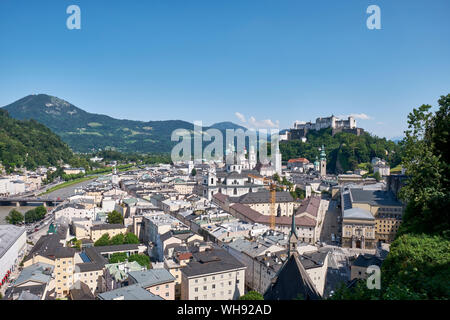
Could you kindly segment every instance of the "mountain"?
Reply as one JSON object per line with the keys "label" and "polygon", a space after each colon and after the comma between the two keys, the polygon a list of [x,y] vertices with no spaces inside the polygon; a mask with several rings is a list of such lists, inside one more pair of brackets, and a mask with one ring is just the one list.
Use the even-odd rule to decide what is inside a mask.
{"label": "mountain", "polygon": [[51,165],[56,166],[60,159],[67,163],[73,158],[73,154],[69,147],[55,134],[48,128],[34,120],[22,121],[10,118],[7,111],[0,109],[0,161],[7,171],[11,171],[16,167],[25,167],[32,169],[40,165]]}
{"label": "mountain", "polygon": [[[101,149],[113,149],[124,152],[161,153],[171,152],[172,147],[178,142],[171,142],[171,133],[177,129],[186,129],[190,131],[194,129],[193,124],[188,122],[179,120],[157,121],[138,121],[117,119],[104,115],[87,112],[59,98],[43,94],[30,95],[4,107],[13,118],[21,120],[33,119],[47,126],[62,138],[75,152],[88,152]],[[225,129],[244,128],[229,122],[221,122],[210,127],[224,131]],[[210,128],[205,126],[204,130]]]}

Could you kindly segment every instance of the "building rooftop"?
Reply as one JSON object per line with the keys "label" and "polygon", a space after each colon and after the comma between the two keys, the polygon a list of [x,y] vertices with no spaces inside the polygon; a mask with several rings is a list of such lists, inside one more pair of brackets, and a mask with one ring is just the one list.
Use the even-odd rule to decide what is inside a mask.
{"label": "building rooftop", "polygon": [[0,258],[4,257],[3,256],[8,250],[26,230],[25,227],[20,227],[12,225],[0,225]]}
{"label": "building rooftop", "polygon": [[343,217],[343,219],[352,219],[371,220],[375,220],[375,219],[370,211],[360,208],[352,208],[344,210]]}
{"label": "building rooftop", "polygon": [[101,300],[164,300],[161,297],[153,294],[143,288],[138,284],[127,286],[121,288],[106,292],[98,294],[98,298]]}
{"label": "building rooftop", "polygon": [[352,188],[350,191],[352,202],[361,203],[369,203],[370,205],[381,206],[402,206],[401,202],[397,200],[393,192],[389,191],[377,190],[367,190]]}
{"label": "building rooftop", "polygon": [[175,277],[167,270],[163,268],[159,269],[153,269],[142,271],[135,271],[129,272],[129,278],[132,279],[143,287],[145,288],[165,283],[175,281]]}
{"label": "building rooftop", "polygon": [[193,259],[188,265],[181,269],[182,273],[188,277],[192,277],[201,276],[207,274],[218,273],[239,269],[244,269],[247,267],[239,261],[230,254],[224,250],[215,248],[215,249],[198,252],[193,253]]}
{"label": "building rooftop", "polygon": [[96,224],[98,225],[93,225],[91,228],[92,231],[97,230],[107,230],[116,229],[120,229],[127,228],[122,224]]}

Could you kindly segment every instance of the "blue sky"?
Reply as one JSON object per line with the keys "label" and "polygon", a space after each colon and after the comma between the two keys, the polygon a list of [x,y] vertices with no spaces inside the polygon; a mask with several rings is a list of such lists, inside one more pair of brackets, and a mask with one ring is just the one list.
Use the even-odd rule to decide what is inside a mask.
{"label": "blue sky", "polygon": [[[187,121],[202,120],[205,125],[228,120],[247,126],[251,118],[256,127],[268,119],[282,128],[290,127],[295,120],[310,121],[320,116],[358,114],[358,125],[380,136],[393,137],[401,135],[406,126],[406,116],[413,108],[425,103],[435,105],[439,96],[450,92],[450,4],[449,0],[417,1],[347,0],[343,1],[263,0],[120,0],[114,1],[92,0],[64,0],[46,1],[0,0],[0,106],[6,105],[30,93],[44,93],[60,97],[89,112],[108,114],[113,117],[140,120],[182,119]],[[81,30],[67,30],[66,25],[66,8],[73,3],[81,8]],[[371,3],[381,7],[381,30],[370,30],[366,28],[367,8]],[[237,112],[245,117],[246,124],[237,119]]]}

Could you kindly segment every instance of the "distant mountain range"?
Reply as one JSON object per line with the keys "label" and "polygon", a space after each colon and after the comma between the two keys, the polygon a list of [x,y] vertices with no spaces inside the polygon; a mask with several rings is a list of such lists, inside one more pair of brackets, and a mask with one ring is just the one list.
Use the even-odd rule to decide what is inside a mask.
{"label": "distant mountain range", "polygon": [[[62,99],[44,94],[27,96],[2,108],[8,111],[11,117],[20,120],[33,119],[49,128],[58,135],[76,152],[89,152],[111,148],[123,152],[162,153],[169,152],[176,143],[171,141],[171,134],[176,129],[185,129],[193,131],[194,127],[192,123],[180,120],[154,121],[139,121],[115,119],[106,115],[90,113],[83,110]],[[227,129],[247,129],[231,122],[221,122],[202,129],[215,128],[223,132]]]}

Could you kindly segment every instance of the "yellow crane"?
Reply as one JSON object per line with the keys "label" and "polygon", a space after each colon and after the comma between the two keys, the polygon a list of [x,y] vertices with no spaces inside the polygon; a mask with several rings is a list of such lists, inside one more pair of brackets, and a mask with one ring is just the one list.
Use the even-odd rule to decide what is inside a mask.
{"label": "yellow crane", "polygon": [[270,228],[275,231],[275,220],[276,214],[275,216],[276,195],[277,187],[280,187],[284,189],[286,188],[286,186],[278,185],[271,179],[266,177],[262,177],[251,174],[247,175],[251,178],[264,181],[263,182],[263,183],[267,183],[269,185],[264,185],[262,186],[270,191]]}

